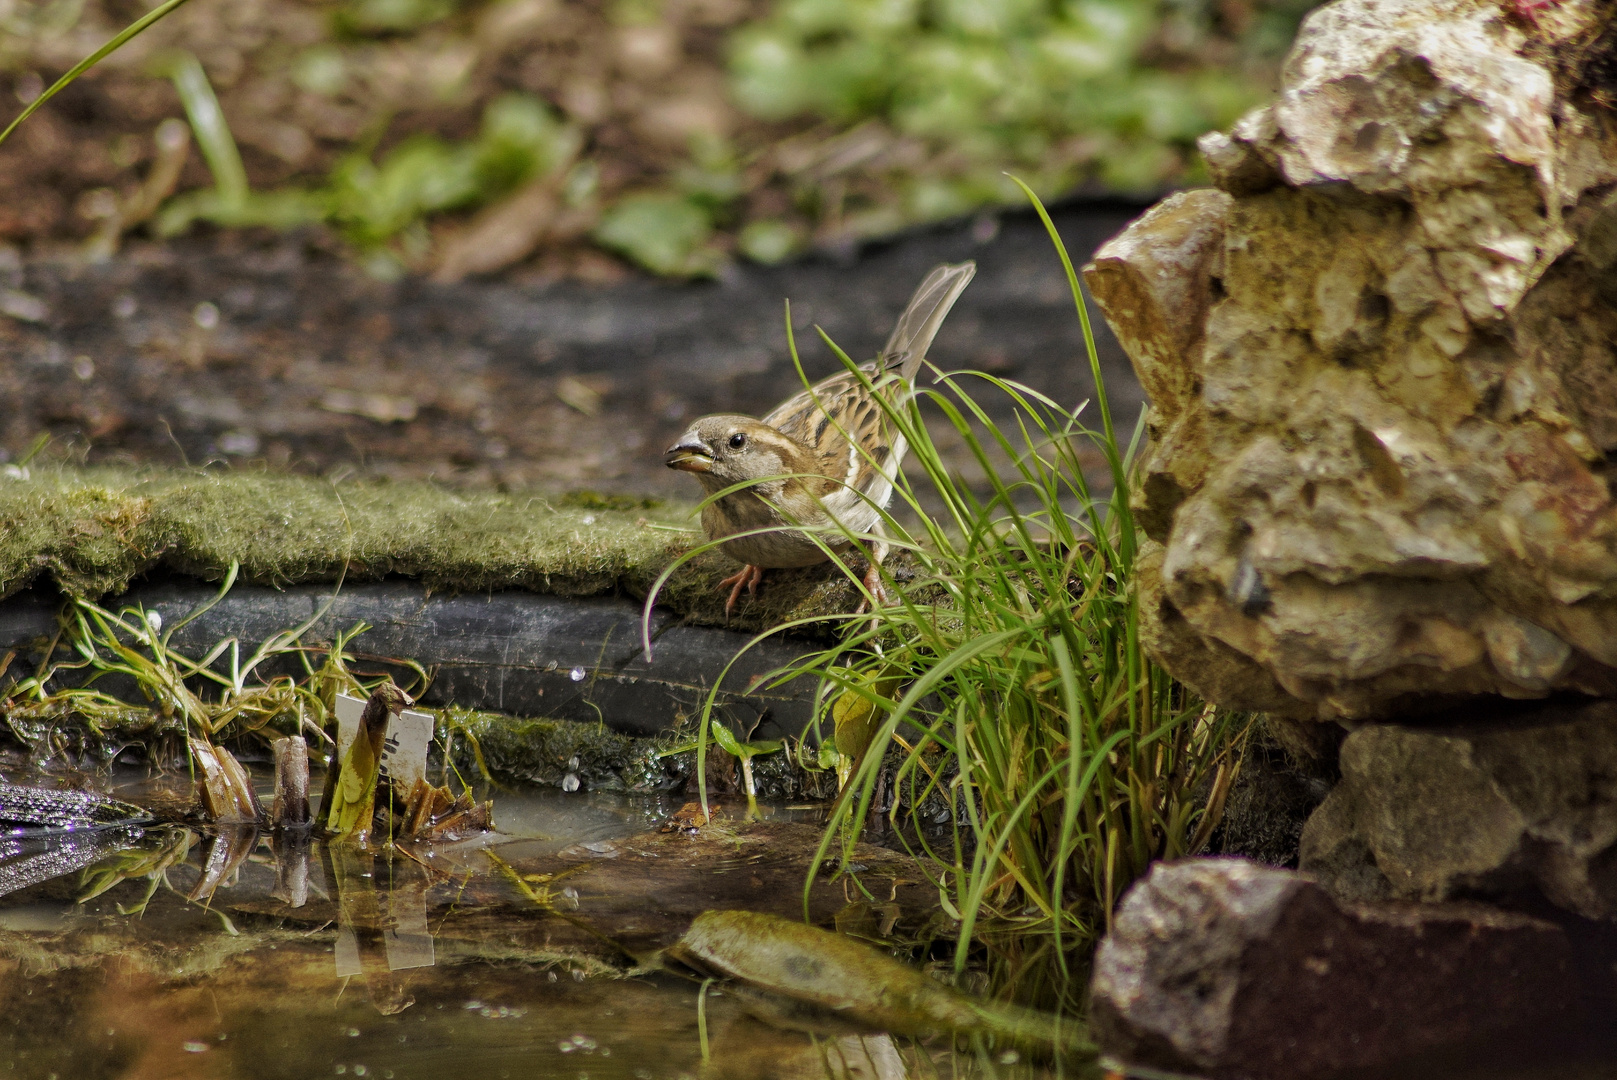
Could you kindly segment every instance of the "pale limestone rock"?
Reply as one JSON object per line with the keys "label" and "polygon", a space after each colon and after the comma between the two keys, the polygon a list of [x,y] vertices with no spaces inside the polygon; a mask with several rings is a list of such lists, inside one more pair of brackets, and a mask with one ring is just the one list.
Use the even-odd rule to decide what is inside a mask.
{"label": "pale limestone rock", "polygon": [[1280,99],[1201,143],[1220,190],[1184,192],[1161,203],[1097,253],[1084,275],[1152,398],[1151,442],[1134,502],[1144,530],[1160,545],[1142,558],[1144,631],[1156,657],[1174,673],[1218,702],[1313,719],[1372,719],[1482,693],[1529,699],[1560,690],[1617,693],[1617,514],[1608,459],[1617,461],[1617,119],[1612,103],[1617,41],[1608,2],[1568,0],[1527,20],[1510,5],[1482,0],[1339,0],[1309,16],[1286,65]]}

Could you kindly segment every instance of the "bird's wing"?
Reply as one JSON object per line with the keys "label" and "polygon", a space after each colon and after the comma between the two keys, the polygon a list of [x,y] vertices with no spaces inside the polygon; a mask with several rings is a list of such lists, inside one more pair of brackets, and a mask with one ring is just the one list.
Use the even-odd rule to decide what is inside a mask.
{"label": "bird's wing", "polygon": [[915,292],[892,332],[880,356],[884,369],[897,371],[901,378],[912,382],[938,329],[956,301],[975,274],[975,262],[968,261],[958,264],[941,264],[932,270]]}
{"label": "bird's wing", "polygon": [[[890,427],[874,395],[850,372],[845,371],[824,380],[788,400],[762,419],[764,423],[809,449],[815,463],[815,470],[831,480],[817,496],[827,498],[840,489],[870,493],[883,474],[890,474],[894,454]],[[899,381],[895,375],[880,373],[875,362],[861,366],[861,371],[873,382],[877,393],[891,393]]]}
{"label": "bird's wing", "polygon": [[831,480],[825,491],[815,493],[837,512],[832,503],[862,503],[861,495],[884,507],[906,446],[888,422],[875,396],[883,396],[894,406],[904,403],[912,389],[914,377],[945,316],[975,273],[975,263],[969,262],[936,267],[923,282],[900,317],[879,359],[859,367],[871,384],[868,390],[852,372],[842,371],[793,396],[763,418],[763,422],[811,450],[819,471]]}

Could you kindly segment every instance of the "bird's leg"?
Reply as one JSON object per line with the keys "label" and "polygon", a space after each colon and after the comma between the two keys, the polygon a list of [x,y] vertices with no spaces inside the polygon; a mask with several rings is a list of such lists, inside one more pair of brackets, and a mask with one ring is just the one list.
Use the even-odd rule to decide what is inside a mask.
{"label": "bird's leg", "polygon": [[756,597],[758,586],[762,579],[763,571],[761,567],[747,564],[736,574],[724,579],[719,583],[719,587],[732,586],[725,608],[727,618],[733,614],[733,610],[743,589],[747,590],[752,597]]}
{"label": "bird's leg", "polygon": [[[881,578],[880,567],[888,553],[888,546],[883,540],[879,539],[873,543],[866,570],[863,576],[863,582],[869,595],[856,609],[855,614],[862,614],[871,609],[872,600],[876,607],[885,607],[891,603],[891,598]],[[873,531],[876,536],[881,537],[880,523]]]}

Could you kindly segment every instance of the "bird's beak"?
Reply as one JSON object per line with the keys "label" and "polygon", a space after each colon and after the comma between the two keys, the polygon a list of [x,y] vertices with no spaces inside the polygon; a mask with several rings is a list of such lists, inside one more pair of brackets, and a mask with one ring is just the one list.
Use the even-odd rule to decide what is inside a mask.
{"label": "bird's beak", "polygon": [[687,437],[665,452],[665,464],[672,469],[701,473],[709,471],[713,464],[713,459],[707,447],[696,439]]}

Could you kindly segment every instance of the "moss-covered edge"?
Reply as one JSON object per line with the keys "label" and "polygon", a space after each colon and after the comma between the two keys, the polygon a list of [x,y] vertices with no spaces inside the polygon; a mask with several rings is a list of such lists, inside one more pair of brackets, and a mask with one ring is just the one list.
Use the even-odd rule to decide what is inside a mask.
{"label": "moss-covered edge", "polygon": [[[622,593],[642,600],[662,570],[701,539],[687,507],[635,506],[632,500],[551,496],[535,492],[455,491],[424,483],[343,480],[243,472],[44,467],[22,476],[0,476],[0,601],[45,577],[70,595],[93,599],[121,594],[136,578],[161,570],[218,582],[236,562],[245,581],[272,586],[409,577],[436,591],[483,591],[517,589],[572,597]],[[694,623],[754,631],[800,617],[846,613],[857,603],[856,591],[829,566],[771,574],[757,600],[745,600],[734,619],[726,619],[717,580],[737,567],[723,555],[711,551],[685,564],[663,587],[658,601]]]}

